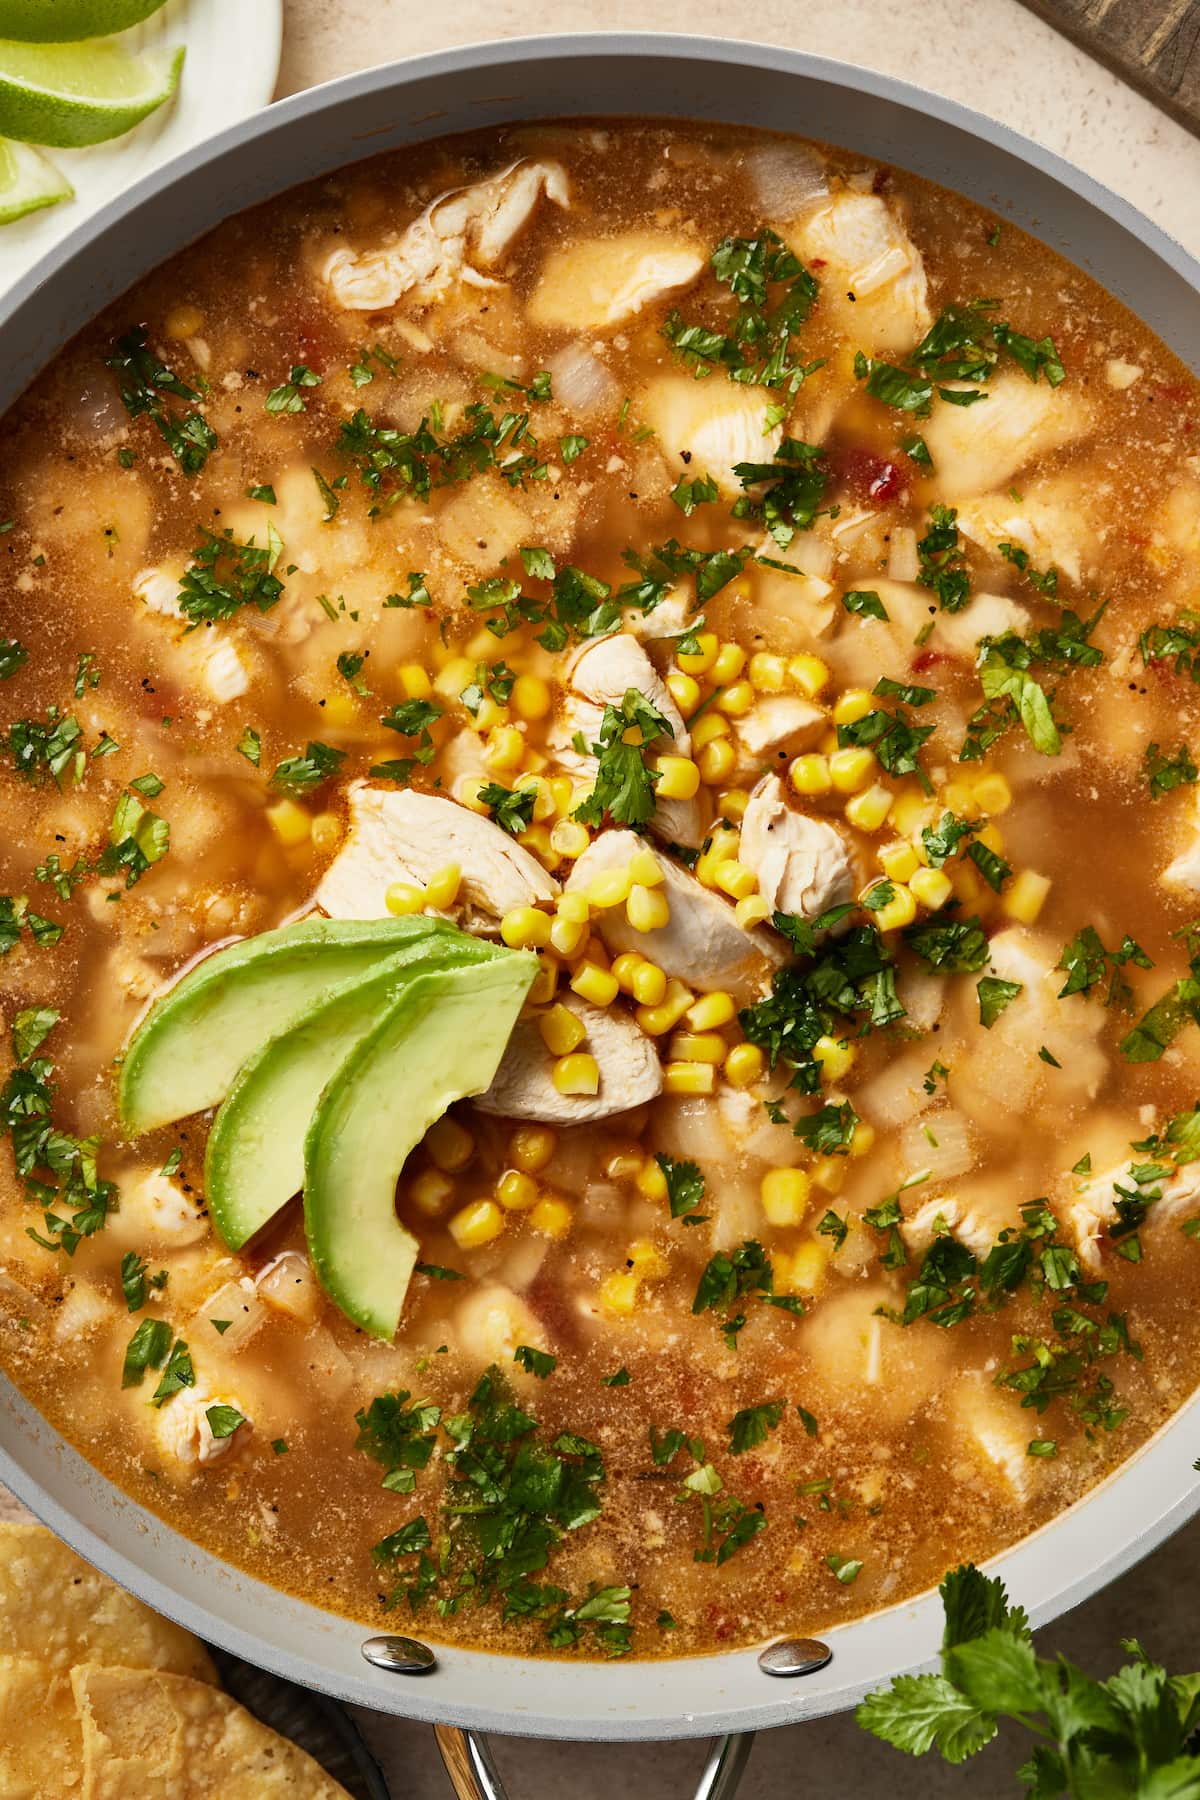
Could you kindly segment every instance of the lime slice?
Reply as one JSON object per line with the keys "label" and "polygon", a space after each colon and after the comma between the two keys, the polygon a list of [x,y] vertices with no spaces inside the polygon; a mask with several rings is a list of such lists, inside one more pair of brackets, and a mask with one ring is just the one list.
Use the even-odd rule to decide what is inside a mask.
{"label": "lime slice", "polygon": [[167,100],[175,91],[184,57],[183,48],[136,55],[101,41],[78,44],[37,45],[6,40],[0,41],[0,133],[24,141],[76,149],[124,134]]}
{"label": "lime slice", "polygon": [[74,197],[74,188],[56,167],[37,150],[27,144],[0,139],[0,224],[6,224],[27,214]]}
{"label": "lime slice", "polygon": [[81,39],[103,36],[122,31],[142,21],[161,8],[166,0],[0,0],[0,37],[30,41],[74,42]]}

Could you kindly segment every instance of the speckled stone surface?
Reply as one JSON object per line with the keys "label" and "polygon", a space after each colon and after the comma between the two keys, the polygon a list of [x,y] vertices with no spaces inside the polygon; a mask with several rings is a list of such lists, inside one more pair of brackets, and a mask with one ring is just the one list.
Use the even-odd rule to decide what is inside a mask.
{"label": "speckled stone surface", "polygon": [[[462,43],[549,31],[642,29],[747,37],[802,48],[880,69],[970,104],[1055,149],[1124,195],[1200,256],[1200,145],[1187,132],[1011,0],[759,0],[753,11],[710,0],[459,0],[453,8],[415,9],[409,0],[288,0],[280,96],[370,64]],[[959,1795],[976,1800],[1002,1800],[1019,1792],[1012,1772],[1026,1753],[1023,1743],[1003,1740],[961,1771],[912,1761],[864,1738],[844,1717],[776,1730],[757,1743],[741,1791],[746,1800],[935,1800]],[[1118,1638],[1135,1632],[1169,1667],[1200,1668],[1200,1524],[1199,1520],[1130,1574],[1042,1635],[1042,1654],[1058,1651],[1097,1674],[1119,1662]],[[706,1753],[701,1744],[639,1746],[568,1745],[512,1740],[498,1744],[497,1758],[514,1800],[605,1800],[624,1789],[644,1800],[690,1799]],[[450,1791],[429,1729],[361,1712],[360,1722],[388,1774],[395,1800],[444,1800]],[[14,1516],[14,1505],[0,1490],[0,1517]]]}

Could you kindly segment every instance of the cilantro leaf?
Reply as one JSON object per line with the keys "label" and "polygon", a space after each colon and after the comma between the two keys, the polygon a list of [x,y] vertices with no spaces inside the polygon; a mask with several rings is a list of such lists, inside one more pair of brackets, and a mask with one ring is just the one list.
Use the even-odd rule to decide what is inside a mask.
{"label": "cilantro leaf", "polygon": [[277,766],[270,779],[271,786],[286,793],[309,793],[338,772],[347,753],[318,741],[309,741],[304,752],[284,759]]}
{"label": "cilantro leaf", "polygon": [[684,1217],[693,1213],[703,1200],[705,1191],[705,1181],[698,1166],[694,1162],[683,1160],[677,1161],[666,1154],[657,1154],[655,1160],[664,1175],[672,1218]]}
{"label": "cilantro leaf", "polygon": [[731,1454],[740,1455],[766,1441],[770,1432],[777,1429],[783,1418],[785,1408],[783,1401],[768,1401],[755,1406],[741,1409],[729,1420],[726,1428],[729,1439],[728,1447]]}
{"label": "cilantro leaf", "polygon": [[[593,827],[601,826],[606,815],[618,824],[643,825],[654,815],[654,791],[660,778],[658,771],[647,767],[644,752],[660,736],[674,737],[674,726],[635,688],[627,689],[620,706],[605,706],[598,741],[591,747],[598,760],[594,789],[575,810],[573,817]],[[631,730],[640,734],[640,743],[625,741]]]}
{"label": "cilantro leaf", "polygon": [[517,836],[532,825],[534,805],[537,797],[535,788],[527,787],[510,790],[492,781],[480,788],[478,799],[487,808],[491,819],[510,835]]}

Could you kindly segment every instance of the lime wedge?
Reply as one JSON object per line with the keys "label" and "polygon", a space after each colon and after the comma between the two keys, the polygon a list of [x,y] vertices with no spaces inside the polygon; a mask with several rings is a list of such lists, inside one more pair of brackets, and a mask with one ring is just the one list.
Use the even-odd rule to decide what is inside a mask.
{"label": "lime wedge", "polygon": [[120,32],[142,21],[161,8],[166,0],[0,0],[0,37],[30,41],[73,42]]}
{"label": "lime wedge", "polygon": [[52,163],[32,146],[0,138],[0,224],[6,224],[27,214],[73,197],[74,190],[70,183]]}
{"label": "lime wedge", "polygon": [[135,55],[102,41],[45,45],[4,40],[0,42],[0,134],[30,142],[68,148],[87,146],[125,133],[166,101],[175,91],[184,57],[184,49]]}

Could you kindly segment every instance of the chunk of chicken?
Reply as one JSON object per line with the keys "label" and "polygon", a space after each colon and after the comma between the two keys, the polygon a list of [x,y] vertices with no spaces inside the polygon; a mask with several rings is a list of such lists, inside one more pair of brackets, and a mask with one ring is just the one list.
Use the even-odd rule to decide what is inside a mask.
{"label": "chunk of chicken", "polygon": [[131,1241],[139,1250],[146,1248],[156,1251],[193,1245],[209,1236],[209,1225],[199,1209],[198,1199],[184,1192],[176,1179],[156,1169],[141,1169],[119,1179],[120,1207],[112,1216],[109,1225],[110,1234]]}
{"label": "chunk of chicken", "polygon": [[[551,733],[548,746],[563,767],[590,781],[595,777],[596,758],[582,754],[574,747],[577,733],[590,745],[598,741],[605,705],[619,706],[630,688],[640,692],[669,724],[675,736],[661,738],[656,747],[661,752],[689,756],[692,741],[676,702],[642,646],[631,633],[622,631],[585,644],[569,663],[566,678],[570,690],[559,719]],[[707,822],[707,810],[697,797],[688,801],[664,799],[657,801],[649,828],[667,841],[693,846],[702,842]]]}
{"label": "chunk of chicken", "polygon": [[1053,565],[1075,584],[1093,571],[1099,551],[1099,533],[1093,514],[1096,499],[1092,485],[1071,474],[1022,485],[1019,500],[1005,490],[965,500],[959,507],[958,527],[964,538],[996,554],[999,543],[1010,543],[1026,551],[1034,565],[1043,570]]}
{"label": "chunk of chicken", "polygon": [[710,475],[725,495],[739,495],[743,490],[733,468],[741,462],[770,462],[783,436],[780,427],[765,429],[767,405],[763,390],[722,381],[696,381],[680,375],[656,379],[645,393],[640,409],[642,418],[656,433],[660,447],[674,474],[688,470],[693,476]]}
{"label": "chunk of chicken", "polygon": [[987,1255],[993,1244],[993,1235],[982,1221],[963,1207],[958,1199],[952,1196],[940,1195],[925,1201],[906,1217],[898,1229],[910,1251],[918,1254],[928,1251],[936,1236],[950,1234],[981,1258]]}
{"label": "chunk of chicken", "polygon": [[936,492],[943,501],[1003,489],[1021,468],[1057,448],[1086,438],[1092,427],[1092,409],[1077,391],[1065,385],[1055,388],[1043,381],[1032,382],[1020,371],[1007,371],[987,383],[987,399],[966,407],[937,402],[923,432],[932,459]]}
{"label": "chunk of chicken", "polygon": [[1074,1181],[1071,1197],[1057,1209],[1076,1246],[1082,1265],[1093,1274],[1101,1267],[1100,1242],[1106,1231],[1118,1218],[1117,1202],[1121,1195],[1150,1195],[1161,1189],[1160,1197],[1150,1203],[1145,1228],[1152,1230],[1177,1221],[1183,1216],[1200,1210],[1200,1163],[1185,1164],[1163,1180],[1149,1182],[1140,1188],[1134,1177],[1135,1159],[1128,1159],[1096,1175]]}
{"label": "chunk of chicken", "polygon": [[322,1293],[313,1269],[307,1257],[296,1251],[289,1250],[281,1253],[265,1265],[254,1278],[254,1284],[264,1304],[277,1311],[306,1325],[313,1323],[322,1307]]}
{"label": "chunk of chicken", "polygon": [[859,883],[854,858],[846,838],[832,822],[803,814],[788,804],[782,782],[775,776],[766,776],[752,792],[741,824],[739,859],[756,873],[760,892],[773,909],[811,919],[851,899]]}
{"label": "chunk of chicken", "polygon": [[[226,704],[248,692],[254,673],[254,657],[247,647],[213,629],[190,630],[182,629],[168,634],[174,641],[171,657],[180,679],[190,687],[197,687],[218,704]],[[134,598],[155,618],[185,624],[185,617],[179,605],[180,576],[163,567],[147,567],[140,571],[133,583]]]}
{"label": "chunk of chicken", "polygon": [[[669,923],[647,935],[628,924],[623,907],[611,907],[593,916],[593,926],[613,955],[633,951],[646,955],[669,975],[706,990],[724,988],[743,992],[763,986],[773,968],[784,960],[785,950],[774,933],[764,930],[744,931],[737,923],[731,903],[703,886],[691,873],[667,856],[658,858],[670,911]],[[566,892],[585,891],[603,873],[627,868],[633,855],[646,845],[630,830],[612,830],[596,838],[575,863],[565,885]]]}
{"label": "chunk of chicken", "polygon": [[1028,1416],[1019,1409],[1015,1396],[1010,1399],[1000,1396],[980,1378],[971,1377],[956,1383],[949,1403],[956,1441],[966,1444],[991,1481],[1010,1502],[1025,1506],[1032,1496],[1038,1459],[1028,1456],[1027,1446],[1031,1433],[1028,1427]]}
{"label": "chunk of chicken", "polygon": [[932,324],[927,298],[927,284],[921,255],[891,205],[880,196],[842,190],[812,212],[790,236],[792,245],[805,261],[813,265],[820,284],[820,309],[859,346],[870,351],[902,351],[915,346]]}
{"label": "chunk of chicken", "polygon": [[[202,1383],[175,1393],[161,1408],[154,1418],[155,1434],[163,1453],[186,1467],[207,1467],[222,1460],[249,1437],[253,1426],[243,1407],[230,1395],[213,1393]],[[234,1407],[242,1416],[243,1422],[228,1436],[216,1437],[207,1416],[207,1410],[218,1405]]]}
{"label": "chunk of chicken", "polygon": [[397,880],[423,886],[435,873],[453,862],[461,868],[462,878],[457,906],[468,929],[486,930],[512,908],[554,898],[559,886],[535,858],[492,821],[449,799],[405,790],[390,790],[359,783],[350,791],[350,828],[344,845],[328,868],[315,893],[315,903],[330,917],[363,919],[387,916],[386,891]]}
{"label": "chunk of chicken", "polygon": [[[1059,947],[1023,927],[1010,927],[990,939],[988,972],[1021,985],[1021,990],[987,1031],[980,1028],[973,984],[965,984],[952,1003],[951,1013],[957,1015],[958,1043],[944,1043],[941,1053],[951,1070],[947,1085],[952,1102],[969,1117],[985,1120],[1017,1115],[1058,1120],[1066,1107],[1094,1097],[1105,1075],[1108,1061],[1098,1041],[1105,1012],[1081,995],[1057,998],[1064,979],[1055,967]],[[1046,1069],[1038,1054],[1045,1044],[1062,1066],[1045,1079]]]}
{"label": "chunk of chicken", "polygon": [[545,1046],[536,1015],[530,1014],[517,1022],[491,1087],[473,1102],[481,1110],[501,1116],[562,1124],[582,1124],[630,1110],[656,1097],[662,1090],[662,1068],[653,1043],[625,1010],[596,1008],[572,993],[563,994],[560,1003],[576,1014],[587,1030],[581,1050],[594,1056],[601,1074],[596,1095],[561,1094],[552,1082],[554,1059]]}
{"label": "chunk of chicken", "polygon": [[644,230],[584,240],[550,252],[528,303],[527,314],[533,325],[596,332],[610,328],[633,316],[666,295],[693,283],[705,265],[704,251],[683,235]]}
{"label": "chunk of chicken", "polygon": [[939,611],[929,643],[934,647],[969,662],[975,662],[980,640],[984,637],[998,637],[1010,631],[1022,636],[1029,628],[1031,620],[1029,609],[1011,597],[981,592],[974,595],[965,608],[959,613]]}
{"label": "chunk of chicken", "polygon": [[769,758],[788,758],[810,747],[824,731],[827,724],[826,715],[819,707],[797,695],[761,695],[748,713],[734,721],[735,737],[745,770],[759,770]]}
{"label": "chunk of chicken", "polygon": [[492,269],[521,233],[542,195],[564,210],[569,204],[569,185],[565,171],[559,163],[518,161],[491,178],[440,196],[407,226],[395,244],[376,250],[359,252],[340,247],[326,259],[320,274],[335,304],[346,310],[374,312],[390,308],[404,297],[420,307],[441,300],[458,282],[478,288],[492,288],[502,284],[484,271]]}
{"label": "chunk of chicken", "polygon": [[1186,831],[1181,847],[1162,873],[1162,880],[1168,886],[1186,893],[1200,894],[1200,792],[1197,792],[1191,811],[1192,816],[1187,820]]}

